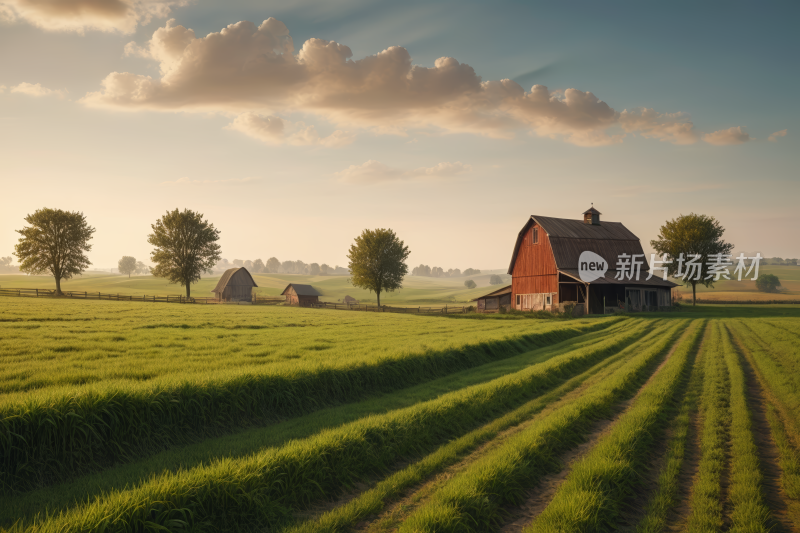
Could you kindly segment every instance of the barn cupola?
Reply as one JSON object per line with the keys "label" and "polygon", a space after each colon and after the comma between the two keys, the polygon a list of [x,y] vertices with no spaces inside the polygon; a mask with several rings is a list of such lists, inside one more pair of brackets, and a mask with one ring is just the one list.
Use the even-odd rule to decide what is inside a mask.
{"label": "barn cupola", "polygon": [[585,224],[600,225],[600,217],[601,213],[594,208],[592,203],[592,207],[588,210],[583,213],[584,221]]}

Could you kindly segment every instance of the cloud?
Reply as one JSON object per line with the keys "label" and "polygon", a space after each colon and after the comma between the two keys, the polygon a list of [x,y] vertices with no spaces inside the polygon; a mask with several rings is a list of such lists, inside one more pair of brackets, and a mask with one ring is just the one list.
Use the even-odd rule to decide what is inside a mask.
{"label": "cloud", "polygon": [[[131,42],[125,48],[126,54],[147,57],[159,63],[161,76],[155,77],[125,72],[112,72],[102,82],[101,90],[88,93],[81,101],[89,106],[129,110],[194,111],[243,114],[248,112],[272,115],[295,112],[318,116],[343,128],[366,128],[376,133],[407,135],[409,130],[424,130],[441,133],[467,132],[495,138],[511,138],[522,132],[558,139],[581,146],[602,146],[622,142],[627,133],[678,144],[691,144],[699,139],[689,116],[684,113],[661,113],[649,108],[618,112],[591,92],[571,88],[551,91],[544,85],[535,85],[528,91],[511,79],[484,81],[470,66],[450,57],[439,57],[431,68],[413,64],[407,49],[394,46],[370,56],[354,60],[349,46],[312,37],[295,53],[294,42],[285,24],[271,17],[258,26],[245,20],[198,39],[194,31],[169,20],[143,47]],[[245,129],[258,132],[261,139],[274,139],[274,131],[253,126]]]}
{"label": "cloud", "polygon": [[353,165],[335,174],[341,181],[359,183],[373,183],[421,179],[444,178],[451,177],[470,171],[472,166],[458,162],[442,162],[432,167],[407,170],[390,167],[375,160],[370,160],[360,165]]}
{"label": "cloud", "polygon": [[62,31],[82,33],[88,30],[107,32],[133,33],[139,24],[147,24],[154,18],[166,18],[173,7],[186,5],[188,0],[0,0],[0,18],[9,22],[24,21],[41,29],[51,31]]}
{"label": "cloud", "polygon": [[181,185],[185,186],[198,185],[237,185],[259,181],[259,178],[245,177],[247,178],[235,178],[216,180],[193,180],[187,177],[183,177],[173,181],[166,181],[161,183],[162,186],[170,186]]}
{"label": "cloud", "polygon": [[24,82],[10,88],[10,93],[16,93],[23,94],[35,97],[51,96],[55,96],[59,98],[65,98],[66,90],[56,90],[45,88],[39,83],[33,84]]}
{"label": "cloud", "polygon": [[313,125],[308,126],[303,122],[290,122],[275,116],[262,116],[252,112],[247,112],[238,116],[226,128],[244,133],[267,144],[276,145],[284,144],[297,145],[318,145],[331,148],[343,147],[352,143],[356,136],[348,131],[337,130],[326,137],[321,137]]}
{"label": "cloud", "polygon": [[719,130],[702,136],[704,141],[717,146],[740,144],[752,140],[748,133],[745,132],[742,127],[738,126],[722,130]]}
{"label": "cloud", "polygon": [[788,131],[789,130],[785,129],[773,133],[768,137],[768,141],[773,142],[777,142],[778,137],[783,137],[787,135]]}

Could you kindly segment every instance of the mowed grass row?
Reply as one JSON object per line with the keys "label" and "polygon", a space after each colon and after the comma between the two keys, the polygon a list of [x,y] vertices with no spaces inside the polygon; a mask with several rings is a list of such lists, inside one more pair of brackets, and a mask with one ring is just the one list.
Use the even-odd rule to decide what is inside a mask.
{"label": "mowed grass row", "polygon": [[580,442],[588,432],[592,421],[609,412],[614,404],[641,385],[646,376],[674,342],[686,321],[675,321],[657,329],[629,349],[633,357],[612,375],[589,388],[579,397],[554,410],[542,419],[509,438],[500,446],[456,475],[432,496],[428,502],[413,513],[398,530],[404,533],[435,532],[476,532],[493,531],[502,524],[504,513],[503,506],[520,504],[526,491],[533,486],[541,475],[559,469],[557,456]]}
{"label": "mowed grass row", "polygon": [[263,426],[256,426],[182,446],[176,446],[147,457],[120,464],[72,479],[66,482],[8,496],[0,507],[0,527],[12,524],[19,518],[36,516],[44,507],[53,511],[69,508],[77,502],[86,502],[104,493],[121,488],[135,486],[153,476],[198,466],[224,457],[239,458],[287,443],[291,440],[306,438],[325,429],[337,427],[365,417],[411,406],[469,386],[486,383],[496,378],[511,374],[569,352],[592,347],[603,341],[622,334],[643,322],[636,320],[627,320],[608,328],[505,359],[458,372],[424,383],[350,403],[330,406],[314,412]]}
{"label": "mowed grass row", "polygon": [[[447,333],[439,333],[438,348],[413,351],[402,345],[387,353],[362,353],[359,357],[295,362],[291,365],[264,365],[255,370],[250,367],[188,378],[178,373],[159,383],[145,384],[94,386],[54,391],[28,392],[19,399],[0,405],[0,482],[3,492],[22,491],[50,484],[78,474],[150,454],[172,445],[188,443],[253,423],[263,423],[312,411],[328,405],[356,400],[370,394],[395,390],[517,354],[607,327],[615,321],[589,321],[575,326],[537,321],[527,323],[527,328],[511,328],[494,336],[486,335],[481,342],[471,334],[460,335],[448,325]],[[388,322],[400,322],[410,329],[416,323],[424,327],[429,321],[449,324],[453,321],[420,317],[395,317]],[[343,323],[340,328],[353,327]]]}
{"label": "mowed grass row", "polygon": [[729,403],[730,395],[728,374],[719,327],[714,323],[708,342],[704,343],[704,376],[705,381],[701,405],[701,412],[703,419],[701,445],[701,456],[696,477],[692,487],[691,508],[688,525],[690,531],[720,531],[723,524],[723,518],[721,477],[726,465],[728,430],[730,422]]}
{"label": "mowed grass row", "polygon": [[[525,425],[538,422],[538,416],[546,416],[545,409],[551,409],[554,402],[567,402],[565,396],[579,388],[589,386],[609,376],[624,363],[630,355],[628,350],[623,350],[570,379],[555,389],[527,403],[505,415],[446,444],[422,459],[390,475],[348,502],[318,516],[286,528],[286,533],[333,533],[347,531],[360,522],[382,511],[388,503],[396,499],[410,488],[429,479],[433,475],[454,464],[482,444],[497,438],[500,432],[521,424]],[[385,531],[390,529],[390,525],[383,523]]]}
{"label": "mowed grass row", "polygon": [[[386,471],[395,463],[415,457],[447,440],[461,435],[483,422],[516,407],[545,390],[559,385],[566,378],[629,346],[642,337],[647,325],[641,324],[594,345],[557,356],[545,362],[483,384],[469,387],[411,407],[364,419],[240,459],[223,459],[211,464],[156,477],[132,489],[113,491],[90,502],[53,517],[39,517],[29,528],[34,531],[155,531],[162,527],[174,528],[182,525],[226,529],[244,527],[272,527],[290,520],[292,512],[371,475]],[[639,350],[626,348],[632,355]]]}
{"label": "mowed grass row", "polygon": [[730,486],[728,491],[731,507],[730,517],[731,525],[728,531],[736,533],[765,533],[770,531],[771,514],[765,502],[763,492],[763,476],[754,437],[751,416],[747,400],[747,388],[741,360],[737,351],[734,347],[727,329],[722,324],[718,324],[730,382],[730,399],[729,404],[731,413],[730,436]]}
{"label": "mowed grass row", "polygon": [[674,352],[659,371],[641,391],[630,408],[622,415],[609,434],[600,440],[596,446],[573,466],[569,475],[545,510],[525,529],[525,533],[542,532],[572,532],[609,531],[619,529],[625,502],[629,501],[643,481],[643,474],[647,469],[648,453],[662,434],[674,399],[681,389],[691,368],[704,327],[704,321],[694,321]]}
{"label": "mowed grass row", "polygon": [[744,355],[749,359],[767,399],[767,418],[774,441],[779,450],[782,486],[788,497],[796,500],[800,499],[800,452],[797,444],[800,440],[800,436],[797,432],[797,419],[795,414],[800,406],[800,390],[793,380],[791,360],[788,368],[778,363],[776,357],[771,353],[770,346],[755,334],[753,330],[741,321],[729,322],[731,332],[744,351]]}

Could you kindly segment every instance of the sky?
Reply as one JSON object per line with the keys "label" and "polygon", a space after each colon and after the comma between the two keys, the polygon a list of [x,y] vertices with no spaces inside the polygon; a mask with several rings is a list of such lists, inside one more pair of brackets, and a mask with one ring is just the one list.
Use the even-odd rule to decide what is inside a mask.
{"label": "sky", "polygon": [[11,255],[26,215],[44,207],[83,212],[96,231],[89,256],[95,268],[111,268],[125,254],[149,263],[149,227],[168,210],[188,208],[203,213],[221,232],[222,255],[229,260],[270,258],[347,266],[347,248],[364,228],[392,228],[411,250],[409,265],[494,269],[508,266],[517,233],[531,214],[576,219],[593,204],[606,220],[622,222],[640,238],[647,253],[663,222],[691,212],[715,216],[726,229],[725,237],[737,249],[782,257],[800,257],[796,234],[800,113],[796,2],[420,2],[203,0],[0,0],[0,256]]}

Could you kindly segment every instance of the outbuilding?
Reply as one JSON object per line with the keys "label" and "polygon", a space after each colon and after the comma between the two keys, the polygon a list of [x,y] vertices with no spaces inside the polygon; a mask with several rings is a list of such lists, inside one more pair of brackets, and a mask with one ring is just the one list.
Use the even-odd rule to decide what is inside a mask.
{"label": "outbuilding", "polygon": [[213,292],[219,301],[224,301],[228,302],[235,301],[252,301],[252,288],[258,287],[248,270],[242,267],[228,269],[224,272]]}
{"label": "outbuilding", "polygon": [[511,306],[512,285],[507,286],[472,300],[476,303],[477,312],[486,313],[498,313],[501,307],[507,309]]}
{"label": "outbuilding", "polygon": [[[583,213],[582,220],[555,218],[536,215],[531,216],[519,232],[508,271],[512,276],[512,305],[514,309],[561,311],[567,306],[573,306],[578,313],[601,314],[620,309],[635,311],[657,310],[671,305],[671,290],[676,284],[658,275],[651,276],[639,238],[619,222],[600,221],[601,213],[592,207]],[[617,273],[620,258],[630,260],[635,257],[639,263],[640,276],[632,276],[630,271]],[[581,256],[585,254],[590,257],[588,267],[599,266],[591,277],[581,273]]]}
{"label": "outbuilding", "polygon": [[319,303],[319,299],[320,293],[310,285],[302,284],[289,284],[281,294],[286,296],[286,304],[298,306],[310,306]]}
{"label": "outbuilding", "polygon": [[353,304],[353,305],[358,304],[358,300],[348,295],[346,295],[343,300],[343,303],[348,304],[348,305]]}

